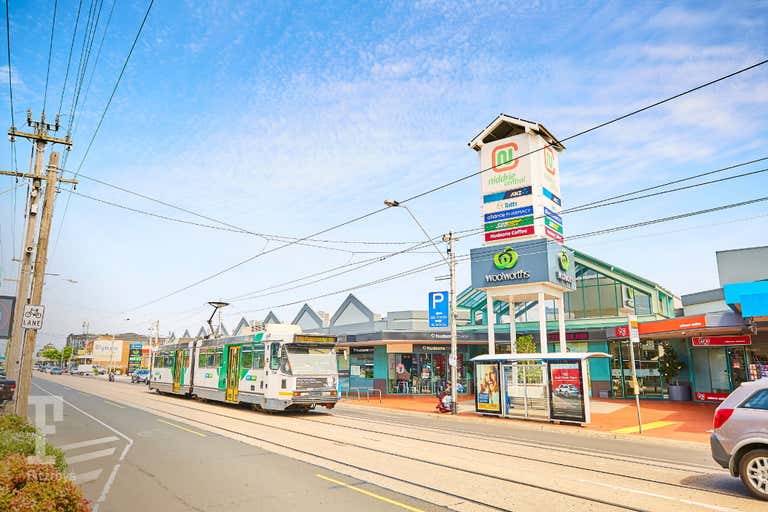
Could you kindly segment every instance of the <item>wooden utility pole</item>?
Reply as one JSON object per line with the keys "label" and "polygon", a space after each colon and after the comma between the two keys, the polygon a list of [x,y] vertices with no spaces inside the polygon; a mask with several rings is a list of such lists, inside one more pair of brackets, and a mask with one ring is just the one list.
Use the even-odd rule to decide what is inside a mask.
{"label": "wooden utility pole", "polygon": [[[42,181],[48,179],[43,174],[43,167],[46,144],[63,144],[68,150],[72,147],[69,135],[64,138],[54,137],[48,134],[59,130],[59,116],[57,115],[54,125],[47,123],[43,112],[39,121],[33,121],[31,111],[27,111],[27,125],[33,128],[33,132],[22,132],[12,125],[7,133],[12,141],[17,137],[27,138],[35,144],[35,155],[32,173],[22,173],[17,170],[9,171],[0,171],[0,175],[9,175],[17,178],[27,178],[31,180],[30,196],[28,201],[27,222],[22,252],[11,336],[6,355],[8,378],[21,382],[22,355],[24,351],[24,333],[21,326],[25,306],[29,304],[30,284],[32,280],[32,260],[34,253],[35,237],[42,193]],[[57,181],[76,184],[76,180],[58,178],[58,171],[52,185],[51,194],[55,192]],[[16,398],[21,393],[17,393],[7,410],[16,410]],[[26,408],[23,415],[26,416]]]}
{"label": "wooden utility pole", "polygon": [[[29,303],[33,305],[41,304],[50,235],[58,176],[59,152],[53,152],[50,156],[47,173],[45,192],[43,203],[39,233],[33,272],[32,289]],[[20,375],[17,384],[16,408],[15,413],[20,416],[26,418],[27,414],[33,361],[36,345],[37,329],[26,329],[20,369]]]}

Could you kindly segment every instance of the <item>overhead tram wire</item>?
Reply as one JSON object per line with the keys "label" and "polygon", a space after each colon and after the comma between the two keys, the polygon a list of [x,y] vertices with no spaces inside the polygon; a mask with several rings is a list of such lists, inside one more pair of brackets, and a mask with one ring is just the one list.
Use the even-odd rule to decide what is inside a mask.
{"label": "overhead tram wire", "polygon": [[[109,182],[79,173],[79,177],[122,192],[186,213],[202,219],[206,220],[231,228],[235,232],[240,232],[276,240],[295,240],[300,238],[283,235],[259,232],[256,232],[236,225],[169,202],[110,183]],[[346,240],[334,240],[310,238],[306,241],[322,243],[339,244],[364,245],[406,245],[416,243],[409,241],[374,241],[364,240],[360,241]],[[64,169],[63,172],[75,174],[75,171],[68,170]]]}
{"label": "overhead tram wire", "polygon": [[[556,140],[560,144],[595,131],[674,100],[751,70],[768,63],[768,59],[765,59],[749,66],[686,90],[614,118],[570,135],[562,139]],[[496,164],[489,167],[473,172],[464,176],[445,183],[399,201],[401,203],[409,202],[449,187],[473,177],[496,168]],[[531,155],[542,151],[555,145],[551,143],[521,155],[514,160],[518,160]]]}
{"label": "overhead tram wire", "polygon": [[[98,134],[120,84],[132,55],[145,26],[155,0],[150,0],[141,23],[134,38],[128,53],[124,61],[119,74],[106,104],[97,124],[75,173],[76,179],[89,153]],[[54,256],[62,233],[71,198],[70,194],[66,201],[53,249]],[[74,120],[74,116],[70,121],[71,124]],[[85,69],[82,76],[85,77]],[[82,79],[80,85],[82,87]]]}
{"label": "overhead tram wire", "polygon": [[[5,4],[6,24],[6,30],[8,73],[8,80],[10,108],[11,126],[15,128],[15,114],[13,90],[12,62],[11,55],[10,15],[9,12],[9,0],[6,0]],[[17,199],[17,189],[13,190],[11,233],[13,257],[16,257],[16,221]],[[10,148],[11,166],[14,171],[18,171],[18,165],[15,138],[11,138],[9,142]]]}
{"label": "overhead tram wire", "polygon": [[[768,196],[740,202],[727,204],[716,207],[660,218],[648,220],[636,223],[583,233],[566,238],[566,240],[580,239],[643,227],[725,210],[758,203],[768,201]],[[428,264],[412,268],[371,281],[331,292],[281,304],[244,311],[250,313],[277,309],[283,307],[304,303],[309,301],[349,292],[371,286],[434,269],[444,266],[444,260],[437,260]],[[470,255],[457,256],[457,263],[472,260]]]}
{"label": "overhead tram wire", "polygon": [[[710,86],[766,64],[768,59],[765,59],[749,66],[686,90],[658,101],[578,132],[559,141],[564,142],[598,130],[604,127],[615,123]],[[135,309],[139,309],[176,295],[210,280],[250,262],[262,256],[290,246],[297,242],[290,242],[272,249],[256,254],[200,279],[188,285],[182,287],[162,296],[139,305]],[[491,167],[474,172],[399,201],[401,203],[406,203],[449,187],[496,167]],[[356,222],[380,213],[389,207],[383,207],[353,218],[345,222],[334,225],[319,232],[309,235],[305,238],[317,236]],[[517,159],[526,157],[552,146],[552,143],[520,155]]]}
{"label": "overhead tram wire", "polygon": [[44,94],[42,112],[46,112],[48,89],[49,83],[50,69],[52,57],[52,52],[54,43],[55,27],[57,14],[57,10],[58,0],[54,0],[51,28],[49,50],[46,73],[44,90]]}
{"label": "overhead tram wire", "polygon": [[[665,190],[643,195],[635,195],[642,191],[658,189],[674,183],[679,183],[700,177],[710,175],[762,161],[768,160],[768,156],[728,166],[649,187],[583,204],[563,211],[562,215],[619,204],[713,184],[758,174],[768,171],[767,168],[676,188]],[[165,220],[211,229],[252,235],[275,241],[287,241],[295,238],[284,236],[253,232],[237,226],[176,206],[173,208],[216,222],[226,227],[185,220],[151,212],[94,197],[74,191],[66,190],[71,193],[97,202],[129,211]],[[333,250],[348,251],[322,246],[312,245],[302,241],[299,245],[305,245]],[[113,187],[147,199],[148,196],[130,191],[121,187]],[[348,243],[385,244],[389,242],[350,242]],[[153,200],[164,205],[171,204],[158,200]],[[365,253],[365,251],[350,251],[357,253]],[[544,218],[541,215],[535,218]]]}

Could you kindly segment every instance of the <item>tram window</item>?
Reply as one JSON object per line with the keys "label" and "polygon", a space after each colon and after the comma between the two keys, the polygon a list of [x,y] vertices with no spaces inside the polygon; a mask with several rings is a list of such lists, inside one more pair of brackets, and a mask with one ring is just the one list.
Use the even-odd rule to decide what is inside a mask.
{"label": "tram window", "polygon": [[212,366],[214,367],[218,367],[222,366],[222,356],[223,350],[222,348],[218,348],[213,350],[212,361]]}
{"label": "tram window", "polygon": [[280,364],[279,357],[280,345],[276,343],[271,344],[270,357],[270,369],[274,370],[278,369]]}
{"label": "tram window", "polygon": [[253,368],[263,369],[264,367],[264,351],[262,350],[258,350],[253,352]]}
{"label": "tram window", "polygon": [[246,347],[243,347],[241,355],[241,368],[247,369],[253,367],[253,351],[252,347]]}
{"label": "tram window", "polygon": [[280,370],[284,373],[288,375],[292,375],[291,369],[291,365],[288,358],[288,354],[284,345],[281,352],[279,363],[280,361]]}

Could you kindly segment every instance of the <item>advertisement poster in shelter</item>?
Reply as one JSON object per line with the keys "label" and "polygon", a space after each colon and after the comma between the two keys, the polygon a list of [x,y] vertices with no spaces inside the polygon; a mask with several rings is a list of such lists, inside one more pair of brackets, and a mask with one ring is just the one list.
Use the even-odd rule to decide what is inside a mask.
{"label": "advertisement poster in shelter", "polygon": [[582,369],[580,361],[550,361],[549,366],[551,420],[556,420],[578,422],[585,422],[584,395],[582,387]]}
{"label": "advertisement poster in shelter", "polygon": [[476,410],[479,412],[500,414],[501,412],[499,369],[497,363],[477,363],[475,372],[477,393],[476,398]]}

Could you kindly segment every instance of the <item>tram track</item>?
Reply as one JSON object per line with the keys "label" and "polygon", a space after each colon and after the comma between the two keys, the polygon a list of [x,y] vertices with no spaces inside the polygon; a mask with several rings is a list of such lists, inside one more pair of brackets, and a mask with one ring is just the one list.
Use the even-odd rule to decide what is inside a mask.
{"label": "tram track", "polygon": [[[499,452],[491,450],[474,448],[469,446],[389,433],[380,431],[315,420],[299,416],[292,415],[289,418],[323,425],[327,425],[408,440],[461,449],[515,459],[570,469],[574,469],[613,477],[617,476],[650,484],[661,485],[690,491],[703,492],[733,498],[745,499],[747,496],[717,490],[648,478],[592,468],[571,464],[567,464],[538,458]],[[327,441],[335,442],[392,456],[407,458],[413,460],[424,461],[392,452],[354,443],[344,442],[310,433],[292,431],[293,433]],[[217,412],[217,416],[255,425],[281,430],[280,428],[264,423]],[[660,464],[659,468],[691,473],[695,472]],[[207,403],[223,409],[237,406],[215,402]],[[645,465],[645,463],[626,459],[612,459],[625,463]],[[173,404],[178,407],[203,412],[203,410],[195,407]],[[482,473],[476,473],[478,475],[504,479],[508,477],[499,477]],[[381,422],[393,426],[403,426],[396,423]],[[524,443],[514,443],[520,445],[537,448]],[[705,475],[709,473],[701,471],[696,473]],[[450,466],[442,465],[452,469],[460,469]],[[520,483],[511,479],[509,483]],[[442,430],[442,433],[456,433]],[[479,440],[488,440],[478,437],[473,437]],[[590,455],[568,452],[577,455]],[[523,485],[537,487],[527,483]],[[541,489],[552,490],[542,486]]]}
{"label": "tram track", "polygon": [[[442,429],[431,427],[407,425],[412,429],[448,435],[458,435],[480,441],[498,441],[510,445],[553,451],[575,455],[599,457],[603,459],[635,464],[680,472],[695,473],[703,475],[716,474],[727,474],[726,472],[696,464],[678,464],[671,460],[669,464],[660,464],[651,459],[640,456],[629,458],[625,456],[612,456],[616,453],[562,447],[554,444],[533,442],[513,437],[489,435],[479,435],[471,432]],[[389,432],[352,426],[304,417],[298,417],[301,421],[323,424],[392,436],[420,441],[428,441],[422,438],[393,434]],[[346,415],[335,413],[318,413],[325,418],[341,417],[356,421],[398,427],[402,427],[402,424],[397,423],[358,417],[353,415]],[[438,441],[429,441],[450,446],[471,449],[475,448],[449,443],[442,443]],[[540,462],[550,463],[549,461],[538,459],[531,459]],[[577,467],[577,468],[593,471],[589,468]],[[636,478],[630,475],[621,475],[630,478]],[[517,457],[516,455],[507,454],[505,455]],[[502,455],[497,452],[491,453]]]}
{"label": "tram track", "polygon": [[[513,509],[506,508],[486,502],[410,480],[403,479],[393,475],[350,463],[345,461],[326,456],[260,437],[187,416],[170,412],[164,409],[145,406],[147,409],[190,422],[220,430],[262,442],[273,446],[355,469],[445,495],[503,512],[517,512]],[[334,443],[340,445],[361,449],[410,461],[442,468],[499,481],[518,485],[618,509],[636,512],[651,512],[647,509],[630,506],[566,491],[560,490],[510,478],[453,466],[433,461],[429,461],[397,453],[304,432],[291,431],[293,434]],[[252,421],[228,415],[216,414],[216,416],[285,432],[284,428],[259,422]],[[190,409],[204,413],[208,412],[196,408],[176,405],[182,408]]]}

